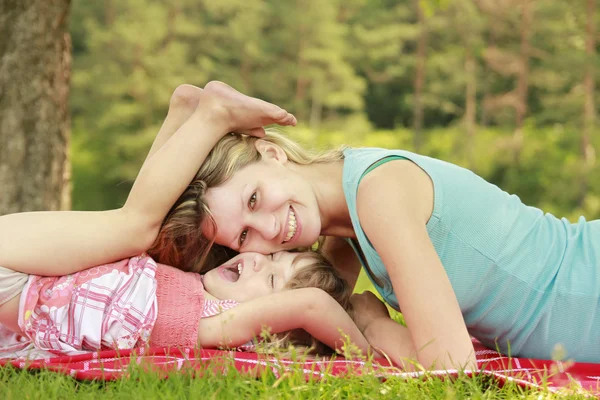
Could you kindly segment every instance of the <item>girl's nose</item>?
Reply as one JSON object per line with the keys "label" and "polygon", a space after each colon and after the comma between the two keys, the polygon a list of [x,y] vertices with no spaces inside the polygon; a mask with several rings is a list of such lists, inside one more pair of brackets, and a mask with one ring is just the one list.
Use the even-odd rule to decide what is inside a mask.
{"label": "girl's nose", "polygon": [[274,268],[275,268],[275,263],[271,260],[271,256],[269,255],[267,256],[263,254],[257,253],[255,258],[254,259],[254,272],[259,272],[263,270],[270,270]]}
{"label": "girl's nose", "polygon": [[254,259],[254,266],[253,268],[255,272],[259,272],[267,267],[270,258],[262,254],[257,254]]}

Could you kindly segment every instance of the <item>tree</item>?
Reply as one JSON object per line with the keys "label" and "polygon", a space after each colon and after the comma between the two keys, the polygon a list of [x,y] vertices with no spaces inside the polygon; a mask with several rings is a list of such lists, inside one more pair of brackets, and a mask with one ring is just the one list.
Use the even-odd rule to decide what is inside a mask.
{"label": "tree", "polygon": [[417,15],[417,19],[420,31],[417,42],[417,58],[414,82],[414,94],[413,117],[414,141],[414,148],[418,151],[421,145],[422,141],[423,109],[422,100],[422,93],[425,80],[427,37],[427,27],[423,9],[420,0],[413,0]]}
{"label": "tree", "polygon": [[0,214],[34,210],[56,210],[70,208],[70,178],[69,155],[70,125],[68,105],[69,84],[71,68],[71,50],[70,37],[67,29],[70,5],[70,0],[0,0],[0,95],[0,186],[2,190],[0,197]]}
{"label": "tree", "polygon": [[595,89],[595,68],[594,68],[596,52],[595,47],[595,9],[596,7],[595,0],[587,0],[586,5],[586,11],[587,11],[585,40],[586,66],[584,81],[585,100],[584,103],[584,122],[583,126],[581,147],[583,158],[586,163],[591,163],[593,159],[593,148],[591,144],[591,136],[595,126],[595,117],[596,115],[594,97]]}
{"label": "tree", "polygon": [[533,15],[531,0],[522,0],[521,5],[521,13],[520,36],[521,40],[519,60],[519,70],[517,84],[517,97],[516,116],[514,137],[516,141],[516,148],[515,159],[518,161],[523,140],[523,126],[527,109],[529,80],[530,34]]}
{"label": "tree", "polygon": [[587,0],[586,5],[585,51],[586,57],[584,83],[584,113],[582,134],[581,141],[581,150],[584,167],[582,173],[582,177],[580,201],[580,205],[583,205],[588,188],[588,175],[595,162],[595,153],[591,138],[595,128],[595,120],[596,114],[594,98],[595,98],[595,68],[594,68],[596,52],[595,47],[595,11],[596,7],[595,0]]}
{"label": "tree", "polygon": [[78,2],[73,5],[74,58],[75,62],[71,100],[73,121],[73,150],[78,156],[73,159],[73,209],[102,209],[118,207],[123,204],[148,149],[164,117],[172,90],[183,82],[199,85],[205,84],[209,79],[206,56],[200,52],[194,54],[189,51],[190,43],[203,35],[205,30],[202,21],[192,21],[192,15],[200,6],[197,1],[175,0],[167,4],[146,0],[132,0],[125,2]]}

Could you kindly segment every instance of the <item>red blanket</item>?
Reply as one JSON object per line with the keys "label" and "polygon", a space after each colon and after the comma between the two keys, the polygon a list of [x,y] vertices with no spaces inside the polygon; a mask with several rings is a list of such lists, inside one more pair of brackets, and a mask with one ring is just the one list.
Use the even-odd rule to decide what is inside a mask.
{"label": "red blanket", "polygon": [[[389,366],[385,360],[379,360],[378,364],[369,367],[362,361],[349,360],[339,357],[325,361],[309,361],[299,364],[292,361],[270,358],[254,353],[206,350],[150,348],[143,351],[105,351],[74,356],[67,356],[26,362],[13,360],[0,360],[0,365],[11,364],[19,368],[48,369],[69,375],[82,380],[100,379],[107,380],[114,380],[127,374],[129,364],[133,362],[151,366],[158,371],[165,372],[186,368],[203,369],[210,363],[218,368],[220,359],[228,360],[226,364],[233,365],[239,370],[245,372],[255,372],[268,367],[277,375],[291,367],[303,369],[306,376],[318,378],[326,374],[341,376],[348,374],[372,373],[383,376],[419,377],[423,373],[408,373]],[[513,358],[509,358],[487,348],[476,342],[475,346],[478,362],[479,371],[472,373],[492,376],[501,383],[512,381],[526,387],[540,387],[546,381],[550,390],[557,390],[564,387],[581,388],[600,395],[600,364],[559,362]],[[444,376],[458,376],[458,371],[435,371],[430,374]]]}

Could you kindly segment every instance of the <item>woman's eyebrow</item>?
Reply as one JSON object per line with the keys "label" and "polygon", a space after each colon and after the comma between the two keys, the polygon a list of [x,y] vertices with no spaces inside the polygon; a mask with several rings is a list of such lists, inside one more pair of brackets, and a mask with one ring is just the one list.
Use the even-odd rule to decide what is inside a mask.
{"label": "woman's eyebrow", "polygon": [[247,189],[249,185],[249,183],[247,183],[242,187],[241,194],[241,199],[240,197],[242,210],[243,211],[247,203],[245,200],[247,196],[245,194]]}
{"label": "woman's eyebrow", "polygon": [[237,249],[235,248],[239,245],[239,241],[238,239],[239,237],[240,236],[234,233],[234,236],[230,242],[230,243],[229,247],[234,250]]}

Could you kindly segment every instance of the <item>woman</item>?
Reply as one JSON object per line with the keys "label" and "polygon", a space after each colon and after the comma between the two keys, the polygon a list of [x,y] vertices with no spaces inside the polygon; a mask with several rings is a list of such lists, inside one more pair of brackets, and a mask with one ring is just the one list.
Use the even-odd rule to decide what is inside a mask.
{"label": "woman", "polygon": [[[259,254],[239,256],[201,279],[198,274],[186,273],[165,265],[156,266],[149,258],[134,257],[145,251],[156,238],[163,219],[197,171],[201,162],[219,139],[234,130],[264,136],[263,124],[294,125],[295,117],[276,106],[241,94],[223,84],[214,82],[202,89],[186,86],[178,88],[172,98],[169,113],[123,207],[113,210],[94,212],[49,211],[9,214],[0,217],[0,323],[15,332],[22,333],[40,348],[97,349],[108,346],[128,348],[144,342],[148,335],[179,333],[184,330],[182,323],[187,322],[187,334],[182,337],[167,336],[166,341],[154,340],[155,345],[193,345],[199,340],[203,346],[236,346],[259,334],[266,324],[276,333],[303,328],[314,337],[334,349],[342,349],[347,334],[351,341],[366,353],[369,345],[344,309],[331,295],[344,303],[349,294],[337,278],[314,253],[278,253],[268,257]],[[236,308],[224,310],[220,302],[206,315],[201,299],[235,302]],[[200,312],[190,314],[181,304],[189,305]],[[165,300],[157,313],[154,299]],[[93,341],[78,329],[93,331]],[[91,313],[95,318],[81,319],[82,315]],[[183,321],[172,319],[183,315],[188,318]],[[313,266],[300,265],[303,258]],[[309,312],[327,309],[327,314]],[[314,275],[322,277],[317,283]],[[201,317],[207,318],[198,324]]]}
{"label": "woman", "polygon": [[[521,203],[518,197],[508,194],[469,171],[449,163],[400,150],[372,149],[344,149],[315,155],[307,152],[295,143],[274,132],[261,139],[230,135],[222,139],[212,151],[188,190],[171,211],[165,225],[164,239],[177,237],[176,227],[185,224],[201,231],[201,237],[188,238],[176,250],[162,245],[160,237],[153,251],[159,259],[177,257],[190,269],[202,264],[212,243],[234,250],[266,253],[312,245],[322,235],[350,239],[371,279],[388,304],[402,311],[408,328],[379,323],[358,310],[358,324],[369,340],[379,339],[384,343],[371,343],[387,352],[401,350],[403,356],[415,355],[424,367],[450,367],[474,365],[474,354],[470,335],[503,352],[524,357],[551,358],[556,345],[562,344],[570,358],[580,361],[600,362],[600,314],[597,310],[600,303],[600,225],[595,221],[572,224]],[[372,301],[366,301],[368,309],[378,309]]]}

